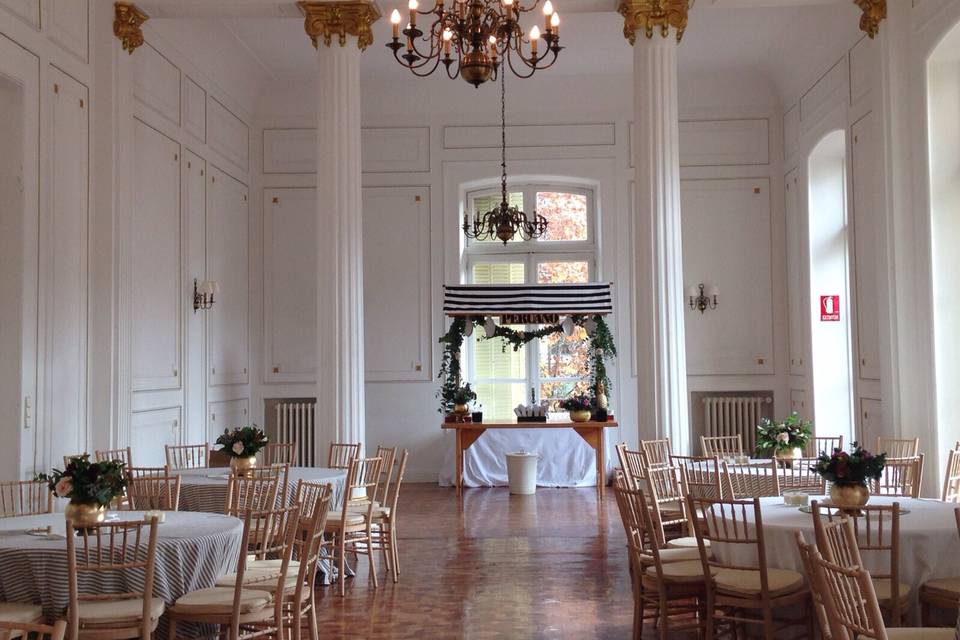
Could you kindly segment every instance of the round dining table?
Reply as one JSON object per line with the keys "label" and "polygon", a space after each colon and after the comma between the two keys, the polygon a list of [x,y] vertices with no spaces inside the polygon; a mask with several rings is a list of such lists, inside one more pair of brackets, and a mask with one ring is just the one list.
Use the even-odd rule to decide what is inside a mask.
{"label": "round dining table", "polygon": [[[225,512],[230,468],[203,468],[172,470],[173,473],[181,476],[181,487],[179,509],[185,511],[220,513]],[[330,507],[335,508],[340,505],[346,479],[346,470],[315,467],[291,467],[287,480],[287,504],[279,505],[283,507],[290,506],[295,501],[298,482],[302,480],[308,482],[330,483],[334,488]]]}
{"label": "round dining table", "polygon": [[[918,590],[921,584],[930,579],[960,576],[960,539],[954,514],[955,504],[935,500],[898,497],[871,496],[870,505],[889,505],[897,502],[903,511],[900,516],[900,544],[899,581],[910,586],[911,592],[908,621],[915,624],[919,622]],[[771,567],[803,572],[802,562],[796,545],[795,532],[801,532],[809,543],[815,542],[813,516],[799,507],[785,505],[782,497],[760,498],[763,533],[767,565]],[[754,545],[714,545],[714,551],[720,560],[756,565],[757,560]],[[889,573],[889,555],[876,552],[865,552],[862,557],[866,568],[875,573]],[[748,509],[747,522],[753,524],[753,512]],[[811,500],[825,500],[823,496],[812,496]]]}
{"label": "round dining table", "polygon": [[[235,569],[242,541],[243,523],[237,518],[211,513],[164,512],[164,521],[158,525],[155,576],[153,594],[170,605],[178,598],[190,591],[214,586],[217,578]],[[62,617],[69,602],[67,557],[64,513],[0,518],[0,601],[30,602],[42,605],[45,616],[51,621]],[[121,593],[143,589],[143,571],[126,571],[100,575],[82,574],[78,588],[83,593]],[[122,511],[109,513],[107,517],[122,520],[143,520],[144,512]]]}

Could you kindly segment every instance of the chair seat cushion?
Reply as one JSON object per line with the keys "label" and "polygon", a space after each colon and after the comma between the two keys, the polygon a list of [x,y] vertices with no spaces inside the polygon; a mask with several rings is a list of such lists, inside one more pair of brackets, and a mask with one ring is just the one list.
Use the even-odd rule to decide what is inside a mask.
{"label": "chair seat cushion", "polygon": [[947,578],[934,579],[922,584],[921,591],[949,598],[960,599],[960,577],[951,577]]}
{"label": "chair seat cushion", "polygon": [[[662,564],[663,577],[670,582],[685,582],[694,583],[704,581],[703,564],[699,561],[680,561]],[[645,573],[648,577],[658,578],[656,566],[648,567]]]}
{"label": "chair seat cushion", "polygon": [[[378,502],[375,501],[372,511],[373,518],[389,518],[391,510],[390,507],[381,506]],[[351,505],[347,507],[349,511],[363,514],[367,514],[367,505],[361,505]]]}
{"label": "chair seat cushion", "polygon": [[[662,563],[669,563],[681,561],[700,561],[699,548],[695,547],[671,548],[662,549],[658,552]],[[646,564],[653,564],[655,561],[652,554],[642,554],[641,561]]]}
{"label": "chair seat cushion", "polygon": [[[722,592],[752,596],[761,594],[761,574],[759,570],[736,569],[722,569],[715,574],[714,580],[718,590]],[[767,574],[769,592],[771,596],[778,596],[804,589],[806,585],[804,577],[801,573],[789,570],[769,568]]]}
{"label": "chair seat cushion", "polygon": [[954,628],[886,628],[887,637],[891,640],[954,640],[956,632]]}
{"label": "chair seat cushion", "polygon": [[[697,548],[698,546],[697,540],[695,536],[686,536],[677,538],[667,541],[667,548]],[[710,548],[710,540],[704,540],[705,547]]]}
{"label": "chair seat cushion", "polygon": [[[186,594],[176,601],[171,610],[179,614],[199,614],[203,615],[218,614],[230,615],[233,611],[234,587],[214,587],[194,591]],[[265,608],[272,603],[272,595],[265,591],[250,589],[242,589],[240,599],[240,613],[250,613]]]}
{"label": "chair seat cushion", "polygon": [[42,606],[29,603],[9,602],[0,602],[0,621],[5,622],[23,622],[27,623],[36,621],[43,618]]}
{"label": "chair seat cushion", "polygon": [[[143,600],[139,598],[135,599],[92,601],[79,601],[78,606],[78,613],[81,627],[104,626],[137,625],[142,618]],[[165,608],[164,600],[158,598],[151,598],[150,609],[150,620],[158,620],[163,613]]]}
{"label": "chair seat cushion", "polygon": [[[247,563],[247,569],[248,571],[256,569],[279,569],[282,565],[282,559],[266,559],[258,560],[248,556]],[[295,574],[298,570],[300,564],[298,560],[290,560],[288,567],[288,571]]]}
{"label": "chair seat cushion", "polygon": [[[345,526],[360,526],[365,524],[366,520],[365,514],[348,512]],[[336,513],[330,513],[327,518],[327,527],[331,527],[338,528],[343,526],[343,515],[341,511]]]}
{"label": "chair seat cushion", "polygon": [[[878,601],[882,604],[890,601],[892,589],[891,586],[891,580],[886,578],[876,578],[872,580]],[[910,586],[901,582],[899,585],[899,600],[903,603],[909,600],[910,593]]]}

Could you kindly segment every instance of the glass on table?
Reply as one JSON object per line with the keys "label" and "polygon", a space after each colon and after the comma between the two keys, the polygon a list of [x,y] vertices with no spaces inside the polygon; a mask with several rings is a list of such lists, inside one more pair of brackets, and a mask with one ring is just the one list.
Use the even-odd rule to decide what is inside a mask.
{"label": "glass on table", "polygon": [[809,503],[809,495],[800,491],[783,491],[783,503],[788,506],[803,507],[807,506]]}

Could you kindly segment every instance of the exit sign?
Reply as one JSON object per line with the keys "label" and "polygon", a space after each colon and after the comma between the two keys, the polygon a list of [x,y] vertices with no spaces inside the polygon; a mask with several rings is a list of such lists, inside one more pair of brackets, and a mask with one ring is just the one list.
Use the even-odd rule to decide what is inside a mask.
{"label": "exit sign", "polygon": [[839,295],[822,295],[820,298],[820,313],[822,322],[838,322],[840,319],[840,299]]}

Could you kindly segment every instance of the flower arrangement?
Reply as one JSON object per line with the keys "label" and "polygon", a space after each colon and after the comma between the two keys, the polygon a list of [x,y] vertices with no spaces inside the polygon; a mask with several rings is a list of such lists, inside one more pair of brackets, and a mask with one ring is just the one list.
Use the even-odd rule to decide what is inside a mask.
{"label": "flower arrangement", "polygon": [[813,436],[812,422],[803,419],[794,411],[793,413],[780,423],[764,417],[757,429],[756,452],[758,457],[766,457],[781,452],[786,452],[805,447]]}
{"label": "flower arrangement", "polygon": [[234,458],[249,458],[254,456],[270,442],[265,433],[255,425],[230,430],[228,429],[216,439],[216,444],[221,446],[220,451]]}
{"label": "flower arrangement", "polygon": [[570,412],[591,411],[593,407],[593,401],[588,397],[584,395],[579,395],[564,399],[559,404],[560,408]]}
{"label": "flower arrangement", "polygon": [[880,478],[885,465],[886,457],[885,453],[875,455],[863,449],[857,442],[852,442],[850,453],[836,449],[829,455],[825,452],[820,454],[815,465],[811,469],[827,480],[836,484],[845,485],[866,485],[868,480],[876,480]]}
{"label": "flower arrangement", "polygon": [[46,481],[52,491],[57,497],[69,499],[71,503],[95,505],[104,507],[123,494],[126,488],[125,465],[119,460],[91,462],[88,454],[70,458],[63,470],[54,469],[50,474],[41,473],[37,475],[37,480]]}
{"label": "flower arrangement", "polygon": [[472,389],[470,384],[468,383],[453,390],[451,397],[452,402],[456,405],[466,405],[476,400],[477,396],[476,392]]}

